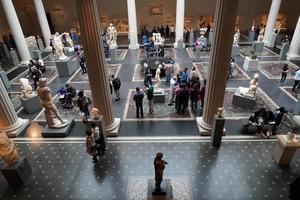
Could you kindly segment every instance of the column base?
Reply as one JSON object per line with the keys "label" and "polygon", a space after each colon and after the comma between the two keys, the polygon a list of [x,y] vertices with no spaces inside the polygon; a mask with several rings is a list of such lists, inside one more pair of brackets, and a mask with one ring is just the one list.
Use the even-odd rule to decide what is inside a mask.
{"label": "column base", "polygon": [[208,124],[205,121],[204,123],[203,117],[196,117],[196,121],[199,132],[200,135],[203,136],[210,136],[211,134],[212,129],[212,125]]}
{"label": "column base", "polygon": [[22,133],[24,129],[25,129],[29,126],[29,122],[30,123],[28,119],[25,119],[19,118],[17,122],[13,125],[9,127],[3,128],[5,129],[0,129],[0,132],[4,132],[6,133],[8,137],[13,138],[17,137],[18,135]]}
{"label": "column base", "polygon": [[299,54],[295,54],[287,53],[287,60],[300,60],[300,55]]}
{"label": "column base", "polygon": [[[176,42],[172,45],[174,45],[174,48],[178,48],[181,49],[179,48],[180,44],[178,47],[178,42]],[[185,44],[186,43],[182,42],[182,48],[185,48]]]}
{"label": "column base", "polygon": [[129,48],[128,46],[129,49],[134,50],[139,49],[140,45],[138,43],[136,44],[129,44]]}
{"label": "column base", "polygon": [[114,118],[114,122],[110,125],[106,127],[105,126],[105,130],[106,132],[108,137],[117,137],[119,132],[120,125],[121,119],[119,118]]}

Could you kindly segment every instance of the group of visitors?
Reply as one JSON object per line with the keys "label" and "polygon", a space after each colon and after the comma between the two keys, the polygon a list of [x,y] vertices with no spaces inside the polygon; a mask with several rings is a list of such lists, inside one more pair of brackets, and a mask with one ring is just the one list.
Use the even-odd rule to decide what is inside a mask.
{"label": "group of visitors", "polygon": [[155,47],[154,42],[151,38],[149,42],[148,40],[149,39],[143,36],[143,42],[144,48],[146,52],[147,58],[150,57],[164,57],[165,53],[164,54],[164,49],[163,45],[160,45],[156,46]]}
{"label": "group of visitors", "polygon": [[271,135],[275,135],[276,133],[276,129],[280,124],[282,120],[285,113],[287,113],[285,107],[281,107],[273,111],[271,110],[267,110],[264,108],[262,108],[255,112],[253,112],[249,118],[249,129],[254,128],[255,135],[258,136],[265,138],[269,138]]}
{"label": "group of visitors", "polygon": [[175,29],[173,25],[170,26],[168,25],[167,24],[165,28],[162,24],[161,26],[154,26],[150,32],[147,26],[144,26],[142,30],[141,31],[141,35],[144,36],[144,35],[148,37],[152,36],[153,33],[160,33],[162,37],[170,38],[174,38],[175,36]]}
{"label": "group of visitors", "polygon": [[28,64],[28,77],[33,80],[35,90],[38,86],[38,83],[39,79],[44,77],[43,73],[44,74],[46,70],[44,63],[42,59],[37,58],[34,60],[30,60]]}
{"label": "group of visitors", "polygon": [[105,140],[104,135],[102,131],[101,132],[98,126],[97,126],[95,122],[91,122],[91,126],[90,130],[86,130],[86,150],[88,154],[92,156],[93,161],[95,164],[98,160],[97,156],[99,156],[105,152],[106,148]]}

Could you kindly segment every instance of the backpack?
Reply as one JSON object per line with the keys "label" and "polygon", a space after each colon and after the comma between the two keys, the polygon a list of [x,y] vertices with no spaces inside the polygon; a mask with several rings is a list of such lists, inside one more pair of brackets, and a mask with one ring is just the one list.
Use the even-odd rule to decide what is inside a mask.
{"label": "backpack", "polygon": [[113,80],[113,84],[114,88],[120,88],[121,84],[121,82],[119,78],[116,78]]}

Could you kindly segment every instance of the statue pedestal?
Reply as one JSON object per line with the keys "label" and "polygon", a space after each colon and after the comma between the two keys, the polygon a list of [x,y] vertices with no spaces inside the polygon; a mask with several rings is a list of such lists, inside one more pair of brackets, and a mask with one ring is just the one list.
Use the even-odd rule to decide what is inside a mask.
{"label": "statue pedestal", "polygon": [[189,39],[189,45],[191,45],[192,46],[194,42],[194,32],[192,32],[194,31],[190,32]]}
{"label": "statue pedestal", "polygon": [[41,110],[42,108],[41,101],[40,103],[40,98],[36,95],[33,96],[28,98],[25,98],[21,96],[19,97],[21,101],[21,103],[27,113],[31,114]]}
{"label": "statue pedestal", "polygon": [[7,75],[5,71],[0,71],[0,81],[2,81],[7,91],[10,87],[11,87],[11,85],[7,77]]}
{"label": "statue pedestal", "polygon": [[36,59],[37,58],[42,59],[42,56],[40,50],[33,50],[33,57],[32,58]]}
{"label": "statue pedestal", "polygon": [[16,51],[15,50],[11,50],[10,53],[12,60],[14,66],[17,67],[19,66],[20,62]]}
{"label": "statue pedestal", "polygon": [[201,61],[200,56],[201,52],[201,48],[199,47],[200,48],[196,48],[194,55],[194,61],[199,62]]}
{"label": "statue pedestal", "polygon": [[172,188],[171,184],[170,179],[164,179],[161,183],[161,185],[160,190],[155,190],[155,181],[154,179],[150,179],[149,178],[148,183],[147,200],[156,200],[160,199],[167,200],[171,200],[173,196]]}
{"label": "statue pedestal", "polygon": [[256,97],[250,97],[242,95],[239,90],[236,90],[236,91],[233,96],[232,103],[232,104],[237,106],[242,107],[249,109],[251,109],[255,107],[256,105]]}
{"label": "statue pedestal", "polygon": [[280,61],[286,60],[287,56],[288,55],[286,55],[289,49],[289,45],[290,47],[289,43],[283,43],[282,47],[280,51],[279,60],[282,60]]}
{"label": "statue pedestal", "polygon": [[182,39],[181,39],[177,41],[177,45],[176,48],[179,49],[183,49],[184,48],[184,44]]}
{"label": "statue pedestal", "polygon": [[268,42],[266,46],[269,47],[273,48],[275,46],[275,42],[276,40],[277,34],[273,32],[271,35],[269,43]]}
{"label": "statue pedestal", "polygon": [[68,125],[64,126],[66,127],[60,128],[49,128],[48,125],[45,127],[42,133],[42,135],[44,138],[55,137],[64,137],[68,136],[73,125],[74,121],[74,119],[71,119],[68,124]]}
{"label": "statue pedestal", "polygon": [[160,89],[155,89],[154,92],[153,103],[165,103],[165,96],[164,92]]}
{"label": "statue pedestal", "polygon": [[113,44],[109,45],[109,48],[112,49],[117,49],[118,47],[118,45],[116,44]]}
{"label": "statue pedestal", "polygon": [[258,64],[259,60],[257,59],[251,59],[251,58],[247,56],[245,59],[243,66],[243,69],[247,71],[248,72],[253,72],[257,71]]}
{"label": "statue pedestal", "polygon": [[258,53],[262,53],[264,46],[264,42],[260,42],[256,41],[254,43],[255,47],[255,51]]}
{"label": "statue pedestal", "polygon": [[249,31],[248,34],[248,42],[253,42],[255,37],[255,32],[251,31]]}
{"label": "statue pedestal", "polygon": [[55,61],[56,66],[58,73],[60,77],[71,76],[79,67],[77,59],[75,58],[68,57],[66,60],[59,60]]}
{"label": "statue pedestal", "polygon": [[23,185],[30,176],[32,172],[31,166],[30,165],[26,158],[23,156],[21,156],[17,162],[10,166],[4,165],[6,166],[1,167],[1,171],[8,184],[12,187]]}
{"label": "statue pedestal", "polygon": [[216,115],[214,115],[213,125],[212,127],[211,136],[211,140],[212,146],[219,148],[220,147],[223,134],[225,134],[224,127],[225,122],[225,118],[220,118]]}
{"label": "statue pedestal", "polygon": [[41,38],[38,38],[37,41],[38,46],[40,51],[42,52],[45,48],[44,49],[44,44]]}
{"label": "statue pedestal", "polygon": [[111,58],[110,62],[112,63],[116,63],[116,53],[115,49],[109,49],[110,55],[110,60]]}
{"label": "statue pedestal", "polygon": [[239,45],[233,45],[232,47],[231,56],[234,57],[238,56],[239,52]]}

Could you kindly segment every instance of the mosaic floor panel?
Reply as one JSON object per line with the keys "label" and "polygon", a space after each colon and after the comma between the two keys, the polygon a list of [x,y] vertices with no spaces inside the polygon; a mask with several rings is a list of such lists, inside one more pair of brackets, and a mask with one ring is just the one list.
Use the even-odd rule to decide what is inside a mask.
{"label": "mosaic floor panel", "polygon": [[[169,58],[171,57],[172,59],[176,59],[177,57],[174,49],[172,48],[165,48],[164,51],[165,52],[165,56],[163,57]],[[140,60],[145,59],[147,56],[146,51],[144,49],[140,49],[138,54],[137,59]]]}
{"label": "mosaic floor panel", "polygon": [[292,87],[288,87],[284,86],[285,87],[280,87],[280,89],[284,91],[287,95],[296,101],[298,101],[299,94],[300,90],[299,88],[295,90],[297,90],[297,91],[296,93],[292,92]]}
{"label": "mosaic floor panel", "polygon": [[[274,57],[279,56],[270,50],[264,47],[262,52],[260,53],[256,53],[257,56],[262,57]],[[249,56],[251,55],[250,52],[252,50],[252,46],[240,46],[239,49],[240,54],[243,56]]]}
{"label": "mosaic floor panel", "polygon": [[[120,61],[125,59],[126,55],[128,51],[127,49],[117,49],[115,50],[116,56],[116,60]],[[111,60],[111,58],[106,58],[107,61]]]}
{"label": "mosaic floor panel", "polygon": [[287,79],[292,79],[294,76],[295,72],[299,67],[296,65],[288,61],[276,61],[272,62],[268,61],[263,61],[265,62],[259,62],[258,69],[269,78],[272,79],[280,79],[281,77],[282,69],[285,64],[287,64],[289,69],[287,76]]}

